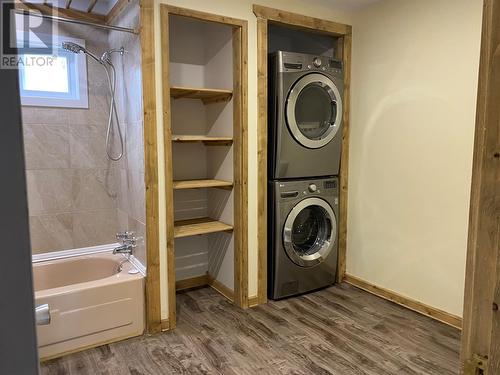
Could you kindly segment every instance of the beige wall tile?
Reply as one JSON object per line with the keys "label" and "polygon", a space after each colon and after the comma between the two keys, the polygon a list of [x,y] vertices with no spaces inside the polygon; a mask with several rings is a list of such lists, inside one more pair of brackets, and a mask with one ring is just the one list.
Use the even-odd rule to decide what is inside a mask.
{"label": "beige wall tile", "polygon": [[30,170],[26,171],[28,192],[28,203],[30,215],[34,215],[50,213],[70,212],[72,209],[72,195],[71,195],[73,171],[69,169],[47,169],[43,170]]}
{"label": "beige wall tile", "polygon": [[119,176],[118,199],[118,207],[129,215],[130,214],[129,199],[128,176],[128,171],[122,168],[119,172]]}
{"label": "beige wall tile", "polygon": [[70,154],[69,129],[67,125],[23,125],[24,146],[25,150],[26,169],[64,168],[68,168],[70,164]]}
{"label": "beige wall tile", "polygon": [[130,212],[130,216],[136,220],[141,222],[145,222],[145,194],[144,173],[132,171],[128,171],[128,200]]}
{"label": "beige wall tile", "polygon": [[143,172],[144,170],[144,156],[143,133],[143,125],[142,121],[127,124],[127,140],[126,144],[127,158],[127,169]]}
{"label": "beige wall tile", "polygon": [[73,168],[107,168],[109,163],[106,154],[106,149],[105,134],[99,127],[92,125],[76,125],[70,127],[70,144],[71,166]]}
{"label": "beige wall tile", "polygon": [[117,210],[118,230],[116,231],[121,232],[128,231],[129,229],[129,218],[128,213],[118,208]]}
{"label": "beige wall tile", "polygon": [[115,235],[118,230],[117,221],[117,213],[115,208],[110,210],[101,210],[80,212],[72,214],[73,218],[73,234],[74,244],[75,248],[93,246],[103,244],[107,244],[116,242]]}
{"label": "beige wall tile", "polygon": [[138,221],[134,219],[129,217],[128,224],[128,230],[133,231],[135,236],[137,239],[137,246],[134,250],[134,256],[139,259],[142,264],[146,266],[146,228],[145,224]]}
{"label": "beige wall tile", "polygon": [[42,124],[61,125],[65,125],[69,124],[69,116],[68,112],[59,108],[47,107],[22,106],[22,118],[23,124]]}
{"label": "beige wall tile", "polygon": [[73,207],[76,211],[98,209],[110,209],[116,207],[117,194],[116,183],[116,177],[111,169],[78,169],[74,171],[73,177],[72,190]]}
{"label": "beige wall tile", "polygon": [[71,249],[75,246],[72,239],[73,229],[72,215],[66,213],[64,214],[30,216],[30,231],[32,254],[40,253],[44,252]]}

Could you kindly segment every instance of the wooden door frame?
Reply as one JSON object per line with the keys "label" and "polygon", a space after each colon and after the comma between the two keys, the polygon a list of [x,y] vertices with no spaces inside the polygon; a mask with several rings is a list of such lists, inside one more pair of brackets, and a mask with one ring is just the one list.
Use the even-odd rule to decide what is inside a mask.
{"label": "wooden door frame", "polygon": [[[500,113],[497,108],[500,101],[500,57],[497,52],[500,45],[500,4],[495,0],[484,0],[477,106],[469,220],[469,228],[466,269],[461,357],[462,371],[465,363],[475,355],[488,358],[486,364],[487,374],[500,374],[500,354],[491,355],[494,350],[496,354],[500,349],[500,335],[496,332],[500,331],[500,319],[498,307],[500,303],[500,257],[498,256],[500,231],[499,227],[500,207]],[[467,375],[475,374],[476,370],[472,369]]]}
{"label": "wooden door frame", "polygon": [[159,233],[159,225],[158,164],[158,156],[156,110],[155,65],[154,15],[154,0],[140,0],[140,25],[142,84],[143,93],[145,170],[146,210],[146,247],[147,269],[145,291],[146,289],[146,329],[148,333],[161,332],[160,256]]}
{"label": "wooden door frame", "polygon": [[350,82],[351,66],[352,26],[327,20],[320,19],[258,5],[253,4],[253,11],[257,19],[258,79],[258,118],[257,122],[258,134],[257,140],[258,152],[258,269],[258,304],[263,304],[267,302],[267,164],[267,149],[268,145],[267,128],[267,117],[268,95],[267,83],[268,35],[268,23],[278,24],[337,37],[338,41],[335,50],[336,57],[342,59],[344,64],[344,94],[342,146],[340,180],[340,205],[338,265],[337,281],[342,281],[345,275],[346,263],[347,213],[349,139]]}
{"label": "wooden door frame", "polygon": [[[234,227],[233,231],[235,238],[234,245],[234,284],[233,303],[242,308],[248,308],[248,190],[248,142],[247,135],[248,111],[247,107],[248,75],[248,30],[247,21],[164,4],[160,4],[161,41],[162,53],[162,79],[165,168],[165,183],[167,208],[167,274],[169,309],[168,328],[173,329],[176,325],[176,293],[174,239],[173,185],[171,138],[169,63],[169,16],[174,15],[231,26],[233,30],[233,96],[233,121],[234,211]],[[213,287],[220,290],[224,294],[228,294],[228,288],[215,281]]]}

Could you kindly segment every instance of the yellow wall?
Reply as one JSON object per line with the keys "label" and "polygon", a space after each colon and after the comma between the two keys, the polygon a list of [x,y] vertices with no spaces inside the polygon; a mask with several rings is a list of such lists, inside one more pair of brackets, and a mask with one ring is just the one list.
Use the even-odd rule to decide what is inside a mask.
{"label": "yellow wall", "polygon": [[[171,0],[161,2],[181,7],[243,19],[248,21],[248,41],[249,45],[248,54],[248,107],[248,147],[249,151],[248,158],[249,173],[248,177],[249,205],[248,231],[249,253],[249,296],[257,295],[257,139],[257,50],[256,19],[252,11],[252,4],[256,3],[315,17],[346,23],[351,23],[351,16],[349,12],[333,9],[331,0],[276,0],[270,1],[234,0]],[[163,134],[161,70],[160,24],[159,15],[159,3],[157,0],[155,11],[156,74],[158,136],[159,152],[159,192],[164,191],[164,179]],[[168,315],[168,305],[166,277],[166,253],[161,253],[161,268],[162,318],[166,319]],[[165,212],[161,208],[165,206],[164,196],[160,193],[160,249],[166,249],[166,229]]]}
{"label": "yellow wall", "polygon": [[462,316],[462,308],[472,156],[482,9],[482,0],[386,0],[368,7],[355,15],[353,28],[352,107],[349,184],[347,273],[454,314]]}

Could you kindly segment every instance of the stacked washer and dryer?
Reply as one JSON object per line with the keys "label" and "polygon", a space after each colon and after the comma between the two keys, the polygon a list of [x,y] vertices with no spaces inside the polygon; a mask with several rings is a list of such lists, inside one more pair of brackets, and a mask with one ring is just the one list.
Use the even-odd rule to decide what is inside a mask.
{"label": "stacked washer and dryer", "polygon": [[269,114],[268,125],[269,129],[268,172],[269,183],[268,230],[268,295],[272,300],[308,292],[333,284],[336,278],[338,251],[339,176],[342,136],[342,124],[343,70],[341,61],[329,57],[279,51],[269,55]]}

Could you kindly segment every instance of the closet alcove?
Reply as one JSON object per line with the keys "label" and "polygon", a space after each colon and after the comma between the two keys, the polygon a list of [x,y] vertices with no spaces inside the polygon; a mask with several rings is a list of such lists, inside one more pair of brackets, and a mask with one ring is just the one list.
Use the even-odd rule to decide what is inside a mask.
{"label": "closet alcove", "polygon": [[168,83],[168,90],[164,85],[166,182],[167,222],[167,243],[169,282],[169,312],[170,328],[175,320],[175,293],[184,290],[209,285],[238,306],[247,307],[246,230],[246,144],[245,140],[246,114],[245,89],[246,81],[246,56],[243,52],[243,35],[246,31],[246,22],[235,20],[237,25],[215,16],[162,5],[162,33],[163,81]]}

